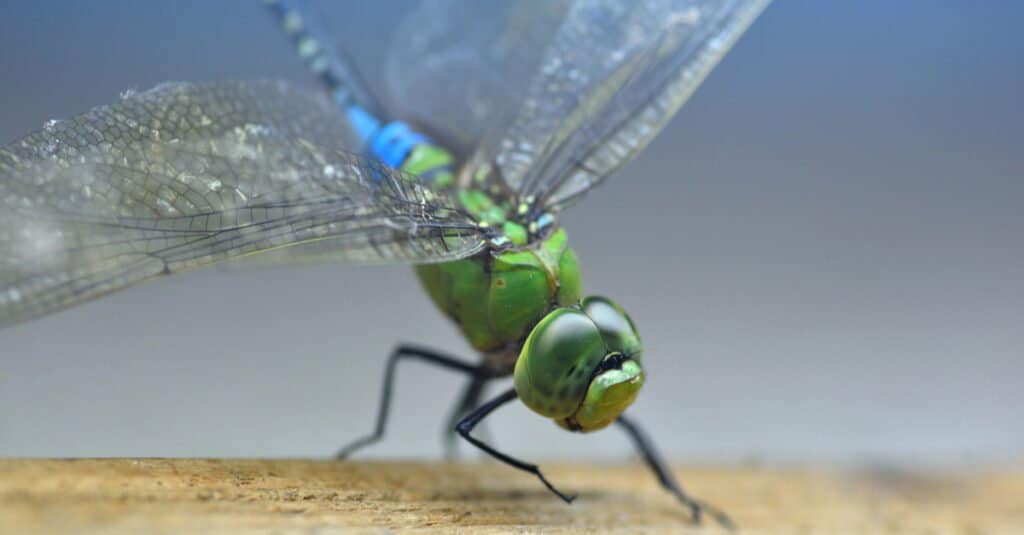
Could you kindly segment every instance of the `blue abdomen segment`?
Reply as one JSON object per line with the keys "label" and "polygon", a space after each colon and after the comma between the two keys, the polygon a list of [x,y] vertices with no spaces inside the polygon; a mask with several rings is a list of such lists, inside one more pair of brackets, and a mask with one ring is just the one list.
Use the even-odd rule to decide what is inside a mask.
{"label": "blue abdomen segment", "polygon": [[363,151],[396,169],[401,167],[415,146],[419,144],[430,144],[430,140],[425,136],[411,129],[408,124],[401,121],[395,121],[382,126],[381,122],[365,109],[357,105],[352,104],[346,105],[342,99],[347,95],[335,95],[339,105],[345,108],[350,123],[359,137],[359,141]]}
{"label": "blue abdomen segment", "polygon": [[379,120],[363,108],[355,105],[346,105],[341,99],[346,98],[347,94],[340,95],[336,94],[335,98],[337,102],[345,111],[350,124],[358,136],[360,147],[368,148],[371,140],[380,129],[381,125]]}
{"label": "blue abdomen segment", "polygon": [[412,130],[405,122],[396,121],[387,124],[378,130],[369,141],[369,153],[394,168],[401,168],[416,145],[425,144],[430,144],[430,140],[425,136]]}
{"label": "blue abdomen segment", "polygon": [[412,129],[408,124],[401,121],[395,121],[382,125],[381,121],[363,108],[354,104],[344,106],[351,125],[358,135],[361,149],[364,153],[381,161],[393,168],[402,170],[431,181],[437,186],[442,188],[450,186],[453,182],[453,168],[454,160],[448,152],[432,143],[428,137]]}

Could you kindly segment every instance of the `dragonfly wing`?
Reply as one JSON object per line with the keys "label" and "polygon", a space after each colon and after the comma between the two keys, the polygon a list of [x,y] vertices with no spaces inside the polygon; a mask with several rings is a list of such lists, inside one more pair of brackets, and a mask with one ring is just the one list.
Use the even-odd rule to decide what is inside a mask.
{"label": "dragonfly wing", "polygon": [[547,210],[559,210],[612,173],[642,149],[664,126],[767,4],[769,0],[583,0],[575,2],[546,52],[517,118],[507,131],[495,158],[507,182],[524,197],[533,196]]}
{"label": "dragonfly wing", "polygon": [[489,138],[497,140],[514,118],[526,93],[526,89],[542,58],[545,48],[564,18],[569,2],[565,0],[536,0],[513,2],[466,0],[424,0],[405,16],[397,28],[386,65],[386,82],[392,106],[398,115],[414,122],[460,156],[466,156]]}
{"label": "dragonfly wing", "polygon": [[44,129],[0,149],[0,327],[93,299],[144,280],[237,257],[299,245],[296,255],[271,255],[280,260],[302,260],[302,249],[321,257],[329,249],[332,259],[356,262],[426,262],[457,258],[480,251],[485,239],[475,221],[419,179],[342,149],[347,132],[336,108],[320,96],[301,92],[275,81],[206,84],[166,84],[65,121],[48,123]]}

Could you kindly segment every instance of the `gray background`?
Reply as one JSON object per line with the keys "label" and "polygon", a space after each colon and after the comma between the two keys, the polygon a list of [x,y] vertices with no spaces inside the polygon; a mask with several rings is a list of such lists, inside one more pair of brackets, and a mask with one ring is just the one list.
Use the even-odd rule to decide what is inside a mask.
{"label": "gray background", "polygon": [[[1024,208],[1024,111],[1024,39],[1020,31],[1020,2],[903,1],[809,2],[790,0],[772,6],[660,137],[616,178],[562,218],[583,262],[588,290],[613,296],[629,310],[645,338],[649,382],[634,409],[665,451],[678,458],[853,461],[976,462],[1020,457],[1024,447],[1020,413],[1024,399]],[[371,428],[384,357],[397,340],[415,341],[469,355],[468,346],[427,301],[407,267],[324,266],[234,271],[210,269],[151,283],[85,306],[0,332],[0,456],[237,456],[324,455]],[[123,2],[4,2],[0,25],[0,140],[9,141],[51,120],[111,101],[126,88],[145,89],[162,81],[269,77],[311,83],[277,30],[255,2]],[[436,457],[440,424],[459,382],[449,374],[411,365],[402,372],[389,439],[368,456]],[[629,446],[616,431],[574,437],[516,405],[495,415],[490,429],[507,450],[528,458],[625,457]],[[325,22],[359,57],[372,57],[365,44],[384,40],[385,11],[320,3]]]}

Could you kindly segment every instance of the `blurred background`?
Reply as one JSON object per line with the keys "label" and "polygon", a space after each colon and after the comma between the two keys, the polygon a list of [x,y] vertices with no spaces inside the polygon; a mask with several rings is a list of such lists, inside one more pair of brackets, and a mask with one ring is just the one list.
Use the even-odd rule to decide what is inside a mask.
{"label": "blurred background", "polygon": [[[667,453],[677,459],[730,461],[980,463],[1020,458],[1024,451],[1024,106],[1024,35],[1020,31],[1024,4],[1008,1],[813,2],[790,0],[771,6],[673,121],[639,158],[561,218],[582,261],[587,291],[611,296],[628,309],[644,338],[648,384],[632,411]],[[473,357],[453,326],[434,310],[408,267],[321,266],[240,270],[207,269],[146,284],[63,313],[0,331],[0,456],[324,456],[372,428],[385,357],[397,341],[412,341]],[[261,5],[247,1],[41,1],[3,2],[0,31],[0,141],[7,143],[55,118],[65,118],[164,81],[273,78],[314,85]],[[462,381],[456,376],[411,363],[401,370],[388,438],[365,456],[437,457],[442,423]],[[633,452],[616,429],[583,436],[568,434],[516,404],[489,419],[490,431],[504,450],[525,458],[627,458]],[[391,34],[389,21],[406,3],[314,3],[325,25],[373,77]]]}

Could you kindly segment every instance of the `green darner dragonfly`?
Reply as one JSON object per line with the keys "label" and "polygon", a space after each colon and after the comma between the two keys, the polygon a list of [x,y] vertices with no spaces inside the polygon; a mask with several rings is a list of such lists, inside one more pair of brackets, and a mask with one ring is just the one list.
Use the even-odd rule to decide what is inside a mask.
{"label": "green darner dragonfly", "polygon": [[[458,326],[483,358],[474,364],[419,347],[401,346],[389,357],[376,431],[342,450],[341,457],[383,437],[397,363],[411,358],[430,362],[469,376],[451,426],[457,434],[499,460],[533,474],[564,501],[573,499],[548,482],[538,467],[505,454],[471,434],[477,424],[498,407],[515,399],[569,431],[588,432],[616,424],[628,433],[662,484],[699,518],[704,511],[728,526],[724,513],[684,493],[635,421],[623,414],[643,386],[643,352],[637,329],[621,307],[607,298],[583,295],[578,261],[555,217],[630,159],[653,138],[763,8],[767,0],[609,0],[487,4],[466,0],[431,0],[404,16],[386,66],[394,104],[382,106],[349,63],[331,49],[299,5],[281,1],[268,4],[311,68],[326,85],[328,96],[276,82],[176,83],[122,96],[120,101],[67,120],[48,122],[43,129],[0,149],[0,326],[36,318],[150,279],[219,262],[249,258],[265,263],[317,260],[347,262],[404,262],[413,264],[429,296]],[[487,402],[480,400],[485,384],[512,375],[514,387]]]}

